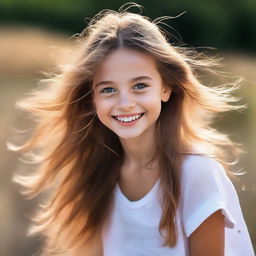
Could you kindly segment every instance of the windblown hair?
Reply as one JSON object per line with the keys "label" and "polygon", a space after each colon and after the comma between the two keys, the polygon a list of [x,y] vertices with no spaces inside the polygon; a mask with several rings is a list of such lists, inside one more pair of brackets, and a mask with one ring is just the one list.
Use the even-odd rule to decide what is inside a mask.
{"label": "windblown hair", "polygon": [[188,154],[198,154],[207,155],[222,163],[230,177],[235,176],[229,167],[237,161],[242,149],[226,135],[216,130],[213,125],[216,115],[224,112],[242,109],[244,106],[236,104],[238,100],[233,94],[239,87],[238,83],[226,83],[215,86],[207,86],[198,80],[198,74],[202,71],[211,71],[218,62],[189,48],[172,44],[157,23],[161,20],[153,21],[139,14],[130,13],[126,10],[117,12],[108,10],[97,15],[80,35],[77,41],[79,46],[75,51],[76,58],[67,65],[58,66],[58,71],[49,78],[41,79],[44,85],[31,92],[27,97],[17,102],[17,106],[31,114],[37,123],[31,137],[21,146],[10,145],[10,149],[23,153],[39,165],[33,174],[24,176],[15,175],[15,181],[24,186],[24,194],[31,198],[44,191],[48,191],[47,198],[33,219],[34,223],[30,233],[44,235],[46,243],[42,255],[86,255],[100,255],[92,249],[100,244],[100,233],[111,211],[114,188],[119,178],[119,173],[124,157],[124,152],[118,137],[101,123],[97,116],[93,100],[92,85],[94,72],[101,61],[118,48],[130,48],[153,56],[163,80],[173,90],[170,99],[162,104],[161,112],[156,125],[157,156],[160,164],[160,178],[163,196],[162,205],[162,215],[159,226],[159,231],[164,238],[164,246],[175,246],[177,239],[176,212],[180,199],[180,174],[182,159]]}

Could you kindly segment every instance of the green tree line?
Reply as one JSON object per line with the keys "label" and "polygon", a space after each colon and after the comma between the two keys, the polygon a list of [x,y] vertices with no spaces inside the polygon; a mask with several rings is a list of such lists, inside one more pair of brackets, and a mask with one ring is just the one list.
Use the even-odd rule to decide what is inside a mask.
{"label": "green tree line", "polygon": [[[178,18],[165,21],[172,29],[166,26],[163,28],[179,36],[174,30],[179,31],[183,41],[191,46],[208,46],[215,47],[219,49],[240,50],[251,52],[255,52],[256,40],[256,0],[250,0],[171,0],[140,0],[135,2],[144,6],[143,15],[149,16],[153,19],[162,16],[176,16],[184,12],[186,12]],[[55,1],[49,0],[38,1],[34,0],[0,0],[0,23],[28,24],[35,26],[41,26],[66,32],[71,34],[80,32],[86,25],[85,19],[93,17],[98,12],[103,9],[111,9],[118,10],[121,5],[127,3],[127,1],[117,0],[59,0]],[[135,12],[139,11],[133,8]]]}

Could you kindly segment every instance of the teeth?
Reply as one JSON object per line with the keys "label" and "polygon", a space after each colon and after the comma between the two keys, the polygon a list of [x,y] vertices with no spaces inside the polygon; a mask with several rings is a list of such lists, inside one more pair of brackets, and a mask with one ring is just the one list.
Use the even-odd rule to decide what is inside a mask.
{"label": "teeth", "polygon": [[138,114],[140,115],[137,115],[129,117],[123,117],[125,118],[120,117],[116,117],[114,118],[122,122],[131,122],[132,121],[140,118],[142,114]]}

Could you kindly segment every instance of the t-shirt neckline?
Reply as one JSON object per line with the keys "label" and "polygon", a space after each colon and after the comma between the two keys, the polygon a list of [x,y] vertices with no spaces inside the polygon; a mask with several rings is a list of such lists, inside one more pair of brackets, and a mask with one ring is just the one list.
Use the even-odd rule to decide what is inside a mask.
{"label": "t-shirt neckline", "polygon": [[133,209],[142,207],[143,206],[149,202],[153,200],[154,197],[159,186],[160,180],[160,178],[157,179],[157,180],[150,190],[145,196],[138,200],[134,201],[130,201],[123,193],[120,188],[119,184],[117,182],[116,187],[117,199],[123,204],[130,208],[134,208]]}

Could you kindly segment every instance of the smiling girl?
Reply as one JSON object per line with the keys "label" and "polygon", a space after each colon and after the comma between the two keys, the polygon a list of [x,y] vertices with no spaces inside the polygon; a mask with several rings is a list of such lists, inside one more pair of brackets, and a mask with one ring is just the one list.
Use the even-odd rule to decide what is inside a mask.
{"label": "smiling girl", "polygon": [[210,61],[191,55],[191,50],[170,44],[156,24],[143,16],[125,11],[121,12],[107,11],[100,13],[89,25],[79,40],[80,46],[76,59],[52,78],[44,80],[48,85],[33,92],[31,96],[19,102],[18,106],[31,113],[37,118],[38,124],[31,139],[16,150],[32,154],[33,159],[39,163],[39,168],[33,176],[16,177],[16,181],[25,186],[27,195],[32,197],[43,191],[48,190],[48,198],[35,217],[31,234],[42,233],[45,238],[45,245],[41,255],[60,255],[79,256],[90,255],[123,256],[189,255],[194,256],[253,256],[253,250],[236,191],[230,179],[235,175],[228,169],[231,154],[237,161],[239,150],[236,145],[225,135],[212,128],[213,118],[220,113],[243,107],[231,104],[237,100],[230,96],[237,86],[230,87],[223,85],[216,87],[208,87],[197,79],[197,72],[210,68]]}

